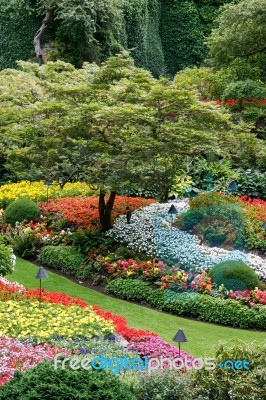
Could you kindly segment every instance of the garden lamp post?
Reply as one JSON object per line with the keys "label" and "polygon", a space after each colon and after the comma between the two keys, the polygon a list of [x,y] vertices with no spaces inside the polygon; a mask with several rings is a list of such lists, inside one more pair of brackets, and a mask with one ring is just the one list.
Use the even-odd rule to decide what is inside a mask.
{"label": "garden lamp post", "polygon": [[130,224],[131,216],[132,216],[132,212],[131,212],[129,207],[127,205],[126,210],[126,214],[127,224]]}
{"label": "garden lamp post", "polygon": [[179,213],[178,212],[174,205],[172,204],[168,212],[169,216],[170,214],[173,220],[174,220],[175,216]]}
{"label": "garden lamp post", "polygon": [[266,219],[262,225],[262,228],[266,230]]}
{"label": "garden lamp post", "polygon": [[238,186],[235,181],[231,181],[227,188],[227,192],[231,194],[236,193],[238,190]]}
{"label": "garden lamp post", "polygon": [[47,195],[46,202],[48,205],[49,195],[48,197],[49,193],[49,187],[51,186],[52,182],[50,179],[48,179],[45,181],[45,185],[47,188]]}
{"label": "garden lamp post", "polygon": [[179,329],[175,336],[174,335],[173,341],[178,342],[179,350],[179,358],[180,356],[180,343],[185,342],[187,342],[188,341],[182,329]]}
{"label": "garden lamp post", "polygon": [[43,267],[39,267],[38,273],[37,274],[35,278],[40,280],[40,295],[39,300],[41,304],[42,298],[42,279],[44,279],[48,278],[48,276]]}

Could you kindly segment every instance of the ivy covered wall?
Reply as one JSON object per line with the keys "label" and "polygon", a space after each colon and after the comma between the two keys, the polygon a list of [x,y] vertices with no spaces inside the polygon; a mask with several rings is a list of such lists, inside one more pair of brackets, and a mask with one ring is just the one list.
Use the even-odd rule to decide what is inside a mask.
{"label": "ivy covered wall", "polygon": [[[150,70],[156,77],[162,74],[173,75],[179,70],[191,65],[199,65],[203,62],[206,55],[206,50],[204,46],[204,37],[208,35],[213,25],[214,18],[218,12],[219,6],[232,0],[120,0],[123,8],[121,27],[121,31],[117,38],[123,48],[132,49],[131,53],[135,60],[137,66],[141,66]],[[19,59],[26,60],[34,57],[33,44],[33,37],[40,25],[42,19],[25,8],[18,12],[10,13],[0,13],[0,69],[16,66],[15,62]],[[63,35],[60,40],[57,27],[48,31],[43,40],[44,44],[51,40],[62,41],[61,52],[65,50],[65,55],[58,53],[58,57],[63,58],[67,61],[74,62],[78,59],[77,66],[83,61],[93,61],[96,56],[90,50],[77,54],[80,51],[78,47],[71,44],[71,31],[65,44]],[[101,40],[102,44],[101,49],[105,48],[105,40],[103,31]],[[110,56],[107,51],[102,51],[102,57]],[[10,0],[0,0],[0,6],[5,2]],[[99,54],[95,60],[99,62]],[[113,51],[117,51],[117,47]]]}

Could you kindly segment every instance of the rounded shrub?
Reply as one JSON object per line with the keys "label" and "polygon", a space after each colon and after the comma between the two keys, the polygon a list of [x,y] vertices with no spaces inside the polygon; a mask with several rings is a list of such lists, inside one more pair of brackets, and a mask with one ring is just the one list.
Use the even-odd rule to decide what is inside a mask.
{"label": "rounded shrub", "polygon": [[21,198],[19,199],[14,201],[9,204],[5,210],[3,218],[4,222],[10,224],[15,225],[16,222],[21,222],[25,221],[28,222],[32,220],[32,221],[36,221],[39,219],[40,211],[37,204],[32,200],[28,198]]}
{"label": "rounded shrub", "polygon": [[43,362],[36,367],[23,372],[16,371],[13,379],[0,388],[0,396],[1,400],[11,400],[15,399],[32,400],[90,400],[136,400],[135,396],[127,385],[122,383],[118,378],[104,371],[90,370],[86,370],[82,368],[78,370],[74,370],[69,367],[69,363],[66,363],[65,368],[59,363],[56,370],[52,362]]}
{"label": "rounded shrub", "polygon": [[244,290],[249,289],[251,290],[259,286],[259,280],[255,272],[248,266],[244,262],[240,261],[232,260],[229,260],[218,263],[212,269],[209,274],[216,285],[219,286],[223,283],[227,290]]}
{"label": "rounded shrub", "polygon": [[185,230],[192,230],[194,226],[195,226],[201,222],[203,218],[203,214],[202,210],[193,209],[195,210],[190,210],[185,213],[181,215],[180,219],[181,220],[176,223],[179,225],[181,224],[181,230],[182,228]]}

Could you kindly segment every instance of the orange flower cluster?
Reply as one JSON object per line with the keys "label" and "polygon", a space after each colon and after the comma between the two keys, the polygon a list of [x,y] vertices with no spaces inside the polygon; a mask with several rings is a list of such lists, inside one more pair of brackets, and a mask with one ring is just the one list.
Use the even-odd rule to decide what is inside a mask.
{"label": "orange flower cluster", "polygon": [[[99,228],[99,217],[98,206],[99,196],[93,196],[87,197],[77,196],[79,197],[69,198],[69,197],[51,200],[47,203],[39,203],[42,212],[50,212],[59,213],[70,222],[76,224],[79,228],[86,229],[95,229]],[[114,220],[118,216],[126,213],[126,206],[130,207],[131,212],[149,205],[156,201],[153,199],[146,199],[139,197],[134,198],[132,197],[127,197],[117,196],[115,202],[113,213]]]}

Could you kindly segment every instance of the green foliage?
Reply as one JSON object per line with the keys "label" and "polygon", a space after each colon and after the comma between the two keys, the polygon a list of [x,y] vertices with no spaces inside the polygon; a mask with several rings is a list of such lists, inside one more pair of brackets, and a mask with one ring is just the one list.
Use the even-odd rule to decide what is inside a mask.
{"label": "green foliage", "polygon": [[171,76],[175,75],[175,73],[189,66],[199,65],[203,60],[204,55],[203,38],[198,10],[193,1],[189,0],[163,0],[161,7],[162,18],[161,21],[161,37],[163,48],[167,73]]}
{"label": "green foliage", "polygon": [[266,91],[265,87],[261,84],[257,82],[250,79],[249,80],[241,81],[234,82],[228,85],[223,94],[223,100],[232,99],[236,99],[239,105],[242,106],[244,101],[244,100],[251,99],[264,99],[265,95],[266,95]]}
{"label": "green foliage", "polygon": [[91,269],[86,269],[87,275],[88,276],[84,277],[84,272],[86,261],[86,257],[82,255],[73,247],[67,246],[60,245],[56,246],[46,246],[41,249],[39,257],[39,260],[42,265],[55,269],[74,276],[78,278],[86,278],[90,275]]}
{"label": "green foliage", "polygon": [[11,258],[11,254],[10,249],[3,244],[1,242],[0,247],[0,276],[4,276],[9,274],[12,273],[13,269],[12,261]]}
{"label": "green foliage", "polygon": [[190,206],[192,209],[196,208],[200,209],[202,207],[225,206],[229,204],[239,204],[238,200],[235,196],[231,195],[221,195],[220,193],[216,192],[212,192],[208,193],[202,193],[198,195],[194,198],[190,200]]}
{"label": "green foliage", "polygon": [[[106,289],[107,293],[112,293],[121,298],[133,301],[145,302],[150,294],[152,294],[152,289],[149,283],[145,282],[141,280],[133,279],[127,279],[125,280],[121,278],[116,279],[112,280],[107,284]],[[126,282],[124,285],[124,281]]]}
{"label": "green foliage", "polygon": [[189,382],[189,378],[187,377],[177,375],[176,371],[172,371],[165,369],[163,372],[159,371],[153,371],[152,376],[146,377],[148,376],[143,377],[144,379],[139,380],[139,384],[136,390],[136,394],[139,400],[192,400],[191,392],[192,388]]}
{"label": "green foliage", "polygon": [[26,235],[22,233],[17,235],[11,240],[12,247],[17,255],[21,256],[23,258],[28,259],[35,258],[36,254],[37,241],[34,235]]}
{"label": "green foliage", "polygon": [[194,186],[200,189],[204,190],[223,191],[227,188],[230,181],[238,179],[238,173],[232,167],[232,163],[230,159],[213,160],[209,160],[205,158],[198,158],[193,161],[192,167],[191,165],[189,172],[194,182]]}
{"label": "green foliage", "polygon": [[266,310],[264,305],[256,305],[251,309],[234,300],[229,299],[225,300],[206,295],[201,295],[192,292],[178,293],[168,290],[153,289],[146,283],[142,281],[134,279],[125,279],[117,278],[108,283],[107,288],[108,292],[112,293],[121,298],[146,303],[157,309],[173,313],[173,314],[185,317],[194,318],[204,321],[229,326],[244,328],[253,328],[266,330]]}
{"label": "green foliage", "polygon": [[[0,5],[0,46],[1,50],[0,55],[0,70],[4,68],[11,68],[16,67],[16,60],[27,60],[30,58],[34,57],[33,40],[34,35],[37,31],[41,23],[41,18],[37,14],[36,9],[34,13],[30,6],[30,1],[26,0],[20,0],[17,2],[11,2],[8,0],[1,0]],[[47,42],[51,37],[51,30],[48,30],[44,37],[44,42]]]}
{"label": "green foliage", "polygon": [[104,234],[98,231],[84,230],[75,232],[72,236],[73,243],[78,249],[82,254],[86,255],[90,252],[98,253],[99,254],[104,255],[113,249],[115,244],[114,240],[110,237],[105,236]]}
{"label": "green foliage", "polygon": [[260,400],[265,400],[266,371],[265,364],[265,359],[266,343],[248,345],[244,341],[235,340],[230,342],[224,342],[220,344],[215,353],[216,364],[223,363],[227,360],[246,360],[249,364],[247,365],[250,370],[244,370],[237,371],[229,366],[225,370],[218,368],[211,370],[202,369],[194,372],[191,377],[191,384],[195,389],[195,398],[204,398],[208,392],[208,398],[213,399],[226,400],[230,398],[232,393],[235,399],[249,400],[253,399]]}
{"label": "green foliage", "polygon": [[209,273],[213,281],[218,287],[223,284],[226,289],[235,291],[240,290],[244,291],[244,290],[248,289],[252,290],[259,286],[259,280],[255,272],[248,266],[244,262],[232,260],[228,260],[215,265]]}
{"label": "green foliage", "polygon": [[[223,7],[218,18],[219,27],[213,30],[208,40],[210,63],[220,69],[223,66],[227,66],[235,62],[240,65],[246,64],[251,65],[255,65],[261,69],[261,77],[265,73],[266,25],[265,27],[266,9],[264,0],[241,0],[243,1],[231,2]],[[253,76],[248,77],[252,79]]]}
{"label": "green foliage", "polygon": [[32,220],[32,221],[36,221],[39,219],[40,211],[36,203],[32,200],[28,198],[21,198],[15,201],[14,201],[9,204],[4,212],[3,219],[5,223],[11,224],[14,226],[16,222],[24,222],[22,221],[28,222]]}
{"label": "green foliage", "polygon": [[65,369],[58,367],[56,370],[53,363],[43,362],[36,367],[23,373],[16,371],[13,379],[9,382],[0,388],[0,396],[1,400],[14,400],[18,398],[25,400],[84,400],[100,400],[104,399],[113,400],[137,400],[128,387],[122,383],[114,376],[103,371],[89,370],[81,369],[77,371],[70,368],[68,362]]}
{"label": "green foliage", "polygon": [[126,37],[126,45],[128,49],[132,49],[132,56],[136,62],[136,66],[147,68],[157,77],[162,74],[164,66],[164,58],[159,30],[160,24],[160,0],[130,0],[125,2],[124,3],[124,14]]}
{"label": "green foliage", "polygon": [[248,169],[250,170],[239,170],[237,182],[238,186],[238,194],[266,200],[266,172],[262,172],[258,170],[254,170]]}
{"label": "green foliage", "polygon": [[203,215],[202,210],[192,209],[194,210],[190,210],[185,213],[181,214],[180,219],[175,223],[174,224],[183,229],[189,231],[194,229],[192,228],[201,222],[203,218]]}

